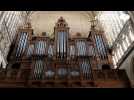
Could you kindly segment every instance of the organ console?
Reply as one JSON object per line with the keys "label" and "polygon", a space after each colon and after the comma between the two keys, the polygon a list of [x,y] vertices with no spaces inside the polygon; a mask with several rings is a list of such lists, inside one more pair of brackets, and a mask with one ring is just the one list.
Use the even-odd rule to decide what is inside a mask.
{"label": "organ console", "polygon": [[[33,29],[30,28],[32,27],[27,27],[23,29],[20,29],[16,40],[14,44],[15,44],[13,52],[10,57],[9,63],[6,74],[5,75],[5,81],[4,85],[0,85],[1,86],[13,86],[5,83],[10,81],[15,84],[20,84],[17,86],[26,87],[48,87],[48,83],[51,87],[59,87],[57,86],[64,87],[102,87],[102,83],[104,88],[106,84],[111,84],[107,80],[104,85],[104,77],[106,76],[105,71],[108,71],[106,70],[102,71],[102,66],[106,64],[111,68],[112,68],[112,59],[110,59],[111,55],[108,51],[107,44],[105,39],[103,33],[96,30],[92,30],[87,38],[82,38],[79,33],[78,37],[72,38],[69,37],[69,28],[67,23],[63,17],[60,17],[55,25],[54,30],[54,38],[50,38],[46,36],[46,34],[42,36],[34,36],[33,33]],[[121,83],[121,82],[118,78],[118,73],[117,73],[112,69],[109,70],[109,72],[114,73],[117,80],[113,80],[113,78],[111,78],[112,85],[108,85],[109,87],[118,85],[119,84],[123,84],[124,87],[126,87],[125,83]],[[17,66],[16,68],[11,66]],[[101,79],[101,81],[97,80]]]}

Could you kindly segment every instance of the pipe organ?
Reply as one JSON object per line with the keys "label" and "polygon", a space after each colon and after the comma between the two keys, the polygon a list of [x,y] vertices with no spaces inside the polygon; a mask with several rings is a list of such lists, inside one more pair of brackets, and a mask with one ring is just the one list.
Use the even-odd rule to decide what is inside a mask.
{"label": "pipe organ", "polygon": [[[119,76],[117,72],[111,69],[107,70],[104,70],[104,73],[100,73],[103,71],[103,66],[107,67],[112,68],[112,62],[111,55],[108,51],[108,49],[107,44],[102,32],[91,30],[88,37],[86,38],[79,37],[71,38],[69,36],[69,28],[67,23],[64,18],[60,17],[55,25],[54,30],[54,38],[50,38],[46,36],[35,36],[33,35],[33,31],[34,30],[29,27],[23,28],[25,29],[20,29],[15,42],[14,43],[14,50],[10,57],[9,64],[7,70],[6,77],[11,80],[12,74],[10,73],[15,73],[15,77],[17,78],[12,78],[13,82],[16,79],[18,83],[25,84],[24,86],[33,87],[45,87],[49,86],[54,87],[62,86],[67,87],[99,87],[99,84],[101,84],[101,81],[96,81],[99,80],[99,76],[104,75],[105,71],[110,71],[117,75],[114,77]],[[18,66],[16,67],[11,67],[13,66]],[[102,84],[103,82],[105,80],[102,80]]]}

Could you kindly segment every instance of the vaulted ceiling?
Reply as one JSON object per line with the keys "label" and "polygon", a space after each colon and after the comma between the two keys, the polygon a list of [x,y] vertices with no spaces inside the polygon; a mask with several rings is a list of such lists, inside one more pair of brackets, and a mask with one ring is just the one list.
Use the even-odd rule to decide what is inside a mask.
{"label": "vaulted ceiling", "polygon": [[27,12],[27,14],[30,14],[30,18],[32,26],[32,27],[34,30],[34,34],[37,35],[41,35],[42,32],[46,32],[49,37],[53,36],[54,28],[55,24],[57,21],[61,16],[65,19],[68,24],[68,25],[70,28],[70,36],[75,36],[77,32],[81,33],[82,37],[87,37],[90,30],[90,23],[91,25],[90,21],[96,16],[97,12],[93,11],[36,11],[32,12]]}

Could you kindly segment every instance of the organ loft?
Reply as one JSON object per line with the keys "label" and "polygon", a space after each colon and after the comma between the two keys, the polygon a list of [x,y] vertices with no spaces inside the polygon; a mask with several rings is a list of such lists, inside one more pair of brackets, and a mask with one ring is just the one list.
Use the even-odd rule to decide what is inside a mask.
{"label": "organ loft", "polygon": [[34,36],[34,31],[29,22],[25,28],[20,28],[16,37],[11,46],[10,51],[8,55],[8,64],[6,69],[1,69],[0,74],[0,87],[38,87],[36,88],[45,87],[99,87],[129,87],[129,82],[125,72],[123,69],[113,69],[112,57],[112,53],[107,44],[107,41],[102,31],[96,30],[94,25],[91,25],[91,30],[86,38],[81,37],[81,33],[77,33],[77,36],[73,38],[69,36],[69,31],[71,27],[69,27],[66,21],[63,17],[60,17],[55,25],[54,30],[54,37],[52,38],[48,37],[44,32],[41,36]]}

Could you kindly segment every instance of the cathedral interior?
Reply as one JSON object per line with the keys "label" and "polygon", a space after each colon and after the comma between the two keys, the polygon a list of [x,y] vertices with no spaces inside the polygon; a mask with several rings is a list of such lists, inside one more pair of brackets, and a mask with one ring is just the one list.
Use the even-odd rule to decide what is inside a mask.
{"label": "cathedral interior", "polygon": [[54,88],[58,87],[63,88],[75,87],[88,88],[134,88],[134,11],[0,11],[0,88],[6,87],[11,88],[13,87],[18,88]]}

